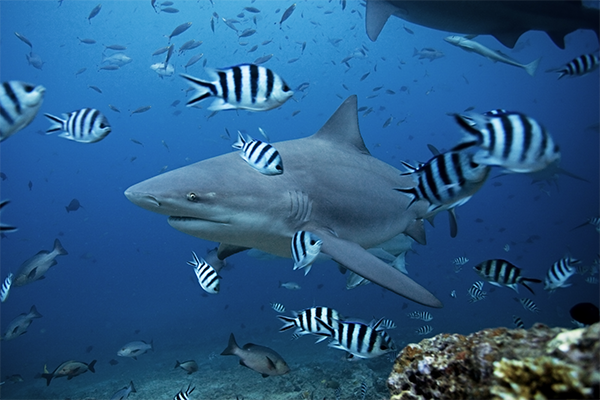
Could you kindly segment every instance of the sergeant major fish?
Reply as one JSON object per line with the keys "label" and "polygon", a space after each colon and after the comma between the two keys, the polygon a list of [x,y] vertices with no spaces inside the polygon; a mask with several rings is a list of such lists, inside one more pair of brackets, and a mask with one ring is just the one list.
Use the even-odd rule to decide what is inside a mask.
{"label": "sergeant major fish", "polygon": [[574,265],[578,264],[582,261],[570,257],[566,257],[554,263],[547,272],[544,282],[544,290],[554,292],[558,288],[564,288],[572,285],[565,282],[576,272]]}
{"label": "sergeant major fish", "polygon": [[221,355],[237,355],[240,359],[240,364],[253,370],[259,373],[264,377],[282,375],[286,374],[291,370],[283,358],[276,352],[270,348],[250,343],[245,344],[241,349],[238,345],[232,332],[231,334],[228,345]]}
{"label": "sergeant major fish", "polygon": [[54,247],[51,252],[44,250],[39,251],[37,254],[23,262],[14,275],[13,286],[19,287],[44,278],[44,274],[53,266],[57,264],[56,257],[62,255],[67,255],[68,253],[64,248],[59,240],[55,238]]}
{"label": "sergeant major fish", "polygon": [[467,202],[484,184],[491,169],[487,166],[474,162],[473,156],[464,152],[456,151],[451,151],[440,154],[435,148],[434,157],[426,163],[416,168],[406,163],[402,163],[412,171],[404,175],[412,174],[417,184],[411,188],[398,188],[394,190],[414,196],[411,204],[423,198],[430,203],[428,218],[432,218],[434,214],[442,210],[449,210],[451,237],[455,237],[457,233],[457,225],[455,208]]}
{"label": "sergeant major fish", "polygon": [[582,76],[592,72],[596,70],[600,64],[600,59],[598,55],[594,54],[584,54],[575,58],[560,68],[552,69],[545,72],[559,72],[558,80],[565,76]]}
{"label": "sergeant major fish", "polygon": [[137,356],[141,355],[145,353],[149,350],[154,351],[153,345],[153,341],[151,340],[150,344],[143,341],[136,341],[130,342],[124,345],[117,353],[118,356],[125,357],[129,357],[137,360]]}
{"label": "sergeant major fish", "polygon": [[12,283],[13,275],[14,274],[10,273],[9,274],[2,284],[0,291],[0,302],[4,302],[7,300],[10,290]]}
{"label": "sergeant major fish", "polygon": [[35,305],[32,305],[28,314],[23,313],[18,316],[10,322],[8,324],[4,334],[0,339],[4,341],[14,339],[22,335],[27,332],[27,328],[31,325],[32,321],[37,318],[41,318],[43,316],[36,309]]}
{"label": "sergeant major fish", "polygon": [[310,271],[312,264],[316,259],[320,252],[322,241],[318,236],[310,232],[304,231],[298,231],[292,238],[292,242],[291,246],[292,250],[292,257],[294,261],[294,270],[304,268],[306,268],[305,275]]}
{"label": "sergeant major fish", "polygon": [[548,131],[535,120],[521,113],[503,111],[495,115],[470,114],[466,116],[455,114],[456,121],[466,132],[466,139],[453,150],[458,150],[477,145],[481,148],[473,157],[474,163],[492,166],[501,166],[512,172],[527,173],[539,171],[560,159],[560,151]]}
{"label": "sergeant major fish", "polygon": [[241,150],[240,155],[250,166],[265,175],[278,175],[283,173],[283,165],[281,157],[278,152],[274,147],[267,143],[256,140],[248,136],[247,140],[238,130],[238,139],[232,146],[233,148]]}
{"label": "sergeant major fish", "polygon": [[506,286],[514,290],[518,293],[518,285],[519,283],[526,287],[531,292],[535,294],[531,288],[525,283],[528,282],[541,283],[541,280],[532,278],[526,278],[521,275],[521,269],[505,260],[499,259],[491,259],[483,262],[473,267],[476,273],[493,285],[498,286]]}
{"label": "sergeant major fish", "polygon": [[407,316],[412,319],[417,319],[422,320],[426,322],[430,321],[434,318],[433,317],[429,312],[424,311],[418,312],[420,311],[413,311],[415,312],[408,313]]}
{"label": "sergeant major fish", "polygon": [[5,140],[12,135],[30,124],[35,117],[42,104],[46,88],[40,85],[36,86],[31,84],[19,81],[3,82],[0,88],[0,108],[2,111],[0,114],[0,142]]}
{"label": "sergeant major fish", "polygon": [[354,357],[363,358],[374,358],[395,350],[397,349],[391,337],[379,326],[383,322],[383,318],[376,322],[368,325],[360,322],[352,322],[338,321],[332,325],[325,322],[319,318],[316,318],[317,322],[327,329],[329,335],[333,340],[329,343],[329,347],[347,351],[350,359]]}
{"label": "sergeant major fish", "polygon": [[317,307],[308,308],[297,312],[293,311],[293,317],[279,315],[276,317],[285,323],[278,331],[283,332],[296,327],[295,334],[300,335],[315,334],[323,336],[316,342],[324,341],[327,337],[325,333],[329,332],[326,327],[318,323],[317,318],[324,322],[330,326],[334,326],[342,318],[338,311],[328,307],[317,306]]}
{"label": "sergeant major fish", "polygon": [[53,378],[65,377],[69,380],[88,371],[88,370],[95,374],[94,366],[97,360],[94,360],[88,364],[74,360],[70,360],[62,363],[51,373],[44,373],[40,375],[47,380],[47,387]]}
{"label": "sergeant major fish", "polygon": [[49,114],[44,114],[52,123],[45,133],[50,134],[61,131],[63,132],[57,136],[67,139],[82,143],[95,143],[105,138],[112,130],[107,118],[99,110],[88,108],[84,108],[67,114],[63,114],[63,119]]}
{"label": "sergeant major fish", "polygon": [[204,99],[211,96],[218,97],[208,109],[212,110],[243,109],[254,111],[266,111],[280,106],[292,96],[293,92],[281,77],[265,67],[252,64],[244,64],[237,66],[218,70],[207,69],[208,73],[216,79],[211,82],[202,80],[185,74],[181,74],[198,92],[188,101],[187,105],[192,106]]}
{"label": "sergeant major fish", "polygon": [[195,274],[201,287],[208,293],[215,294],[219,292],[220,286],[219,276],[213,267],[202,258],[198,257],[192,250],[193,260],[187,262],[190,266],[194,267]]}

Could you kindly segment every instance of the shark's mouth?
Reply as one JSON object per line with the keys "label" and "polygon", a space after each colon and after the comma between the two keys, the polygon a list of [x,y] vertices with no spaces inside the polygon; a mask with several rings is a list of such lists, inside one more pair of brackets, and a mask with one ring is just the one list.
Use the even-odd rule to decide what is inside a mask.
{"label": "shark's mouth", "polygon": [[177,225],[189,223],[204,223],[209,222],[207,223],[222,224],[229,224],[229,222],[221,220],[206,218],[202,218],[182,216],[168,216],[168,223],[172,225]]}

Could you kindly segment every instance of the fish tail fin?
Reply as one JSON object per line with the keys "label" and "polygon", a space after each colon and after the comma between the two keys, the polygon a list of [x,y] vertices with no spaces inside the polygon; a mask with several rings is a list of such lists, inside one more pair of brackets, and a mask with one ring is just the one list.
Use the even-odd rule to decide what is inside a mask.
{"label": "fish tail fin", "polygon": [[237,343],[233,334],[234,333],[231,333],[229,339],[228,345],[226,349],[220,354],[223,355],[235,355],[235,352],[239,347]]}
{"label": "fish tail fin", "polygon": [[539,283],[543,282],[539,279],[531,278],[523,278],[521,282],[522,285],[526,288],[533,294],[535,294],[533,290],[526,284],[526,282]]}
{"label": "fish tail fin", "polygon": [[481,122],[479,117],[464,116],[459,114],[454,114],[455,120],[461,128],[465,130],[468,134],[475,137],[479,144],[482,140],[482,135],[480,131],[475,127]]}
{"label": "fish tail fin", "polygon": [[525,71],[531,76],[535,76],[534,75],[539,65],[541,58],[541,57],[524,66]]}
{"label": "fish tail fin", "polygon": [[177,360],[176,359],[176,364],[174,368],[175,369],[176,369],[182,364]]}
{"label": "fish tail fin", "polygon": [[42,316],[37,310],[35,306],[36,305],[32,305],[32,306],[29,313],[32,317],[33,318],[41,318]]}
{"label": "fish tail fin", "polygon": [[394,190],[407,194],[413,195],[413,199],[411,201],[408,206],[409,207],[416,201],[420,200],[419,194],[416,188],[414,187],[412,188],[395,188]]}
{"label": "fish tail fin", "polygon": [[136,393],[137,393],[137,392],[134,385],[133,381],[130,381],[131,391],[131,392]]}
{"label": "fish tail fin", "polygon": [[47,113],[44,113],[45,117],[49,119],[52,123],[52,125],[46,130],[46,134],[51,134],[55,132],[62,131],[63,129],[64,124],[66,121],[60,118]]}
{"label": "fish tail fin", "polygon": [[58,253],[58,255],[68,255],[68,253],[59,240],[60,239],[55,239],[54,246],[54,251]]}
{"label": "fish tail fin", "polygon": [[47,374],[43,373],[45,374],[41,374],[41,378],[45,378],[47,381],[47,385],[48,387],[51,381],[54,376],[53,374]]}
{"label": "fish tail fin", "polygon": [[150,343],[151,349],[154,353],[154,350],[153,339],[151,339]]}
{"label": "fish tail fin", "polygon": [[97,361],[98,360],[93,360],[92,362],[88,364],[88,368],[92,373],[96,373],[95,372],[94,366]]}
{"label": "fish tail fin", "polygon": [[240,131],[238,131],[238,136],[237,141],[233,144],[232,145],[233,148],[238,149],[242,149],[246,143],[246,140]]}
{"label": "fish tail fin", "polygon": [[187,102],[187,106],[192,106],[208,97],[217,95],[217,88],[213,83],[205,81],[199,79],[186,74],[180,74],[184,79],[188,80],[191,84],[197,91],[191,99]]}
{"label": "fish tail fin", "polygon": [[296,326],[295,322],[295,318],[293,318],[281,315],[279,315],[276,317],[286,324],[280,328],[279,332],[283,332],[293,328]]}

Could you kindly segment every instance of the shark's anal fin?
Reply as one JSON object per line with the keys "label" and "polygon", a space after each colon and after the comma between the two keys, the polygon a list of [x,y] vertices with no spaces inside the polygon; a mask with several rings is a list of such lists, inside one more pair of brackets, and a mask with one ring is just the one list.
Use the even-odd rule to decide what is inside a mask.
{"label": "shark's anal fin", "polygon": [[444,307],[441,301],[423,287],[391,266],[382,261],[355,243],[335,237],[328,231],[324,229],[318,229],[314,231],[323,241],[321,249],[322,252],[331,256],[334,260],[340,264],[374,283],[379,285],[397,294],[423,305],[438,308]]}

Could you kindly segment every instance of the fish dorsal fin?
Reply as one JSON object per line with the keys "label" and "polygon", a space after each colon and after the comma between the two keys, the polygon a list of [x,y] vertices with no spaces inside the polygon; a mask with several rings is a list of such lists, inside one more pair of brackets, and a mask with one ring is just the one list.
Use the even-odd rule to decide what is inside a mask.
{"label": "fish dorsal fin", "polygon": [[357,96],[353,95],[347,98],[317,133],[312,136],[314,138],[334,142],[337,146],[350,145],[360,152],[366,154],[370,154],[365,145],[358,126],[357,103]]}

